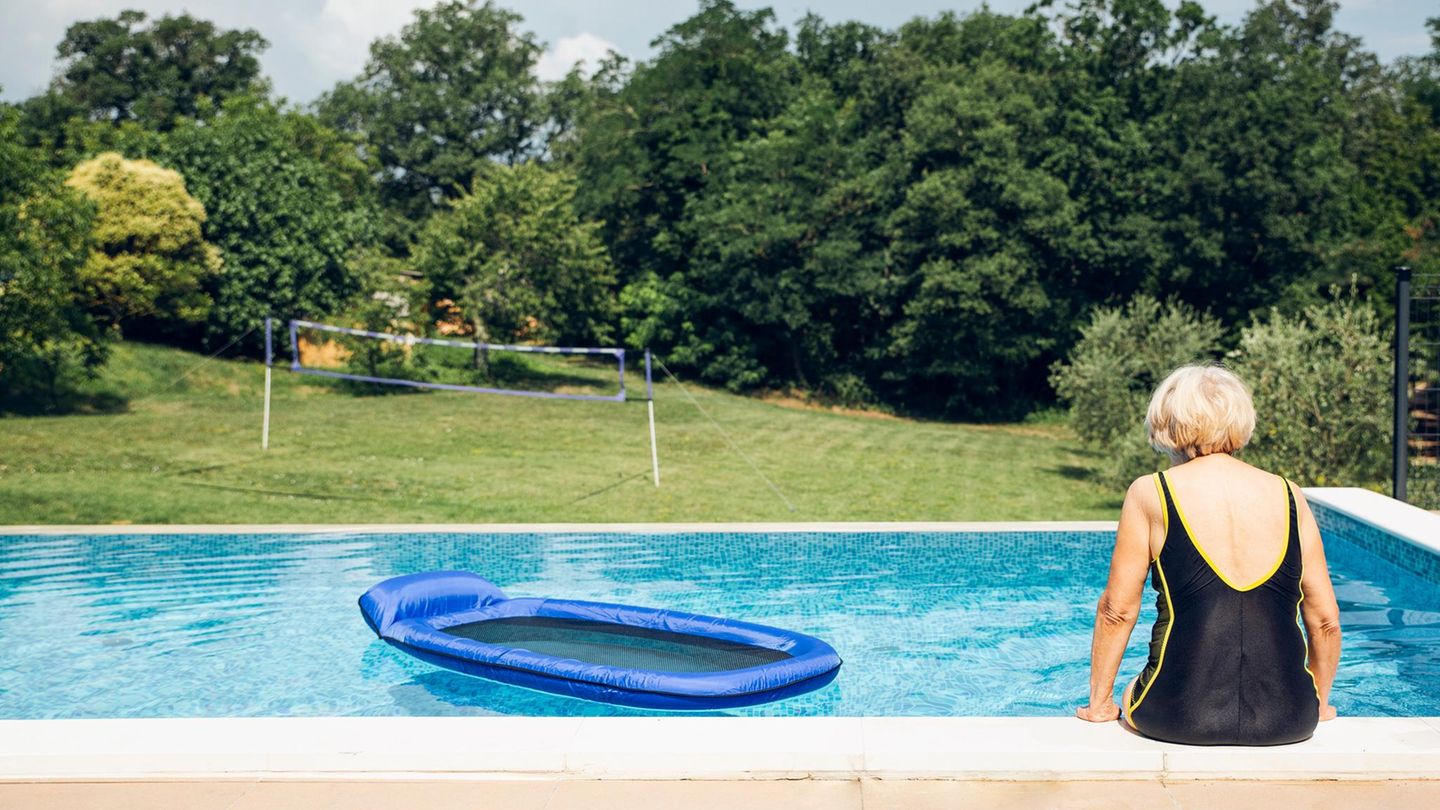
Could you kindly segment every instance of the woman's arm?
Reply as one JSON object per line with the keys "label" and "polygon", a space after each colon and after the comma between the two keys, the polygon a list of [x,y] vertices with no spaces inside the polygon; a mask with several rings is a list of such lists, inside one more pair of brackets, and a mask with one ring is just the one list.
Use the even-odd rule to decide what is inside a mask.
{"label": "woman's arm", "polygon": [[1077,710],[1077,717],[1094,722],[1108,722],[1117,718],[1120,710],[1113,700],[1115,679],[1131,633],[1136,623],[1142,600],[1145,580],[1151,558],[1151,529],[1158,530],[1163,519],[1153,478],[1148,476],[1136,480],[1128,490],[1120,517],[1107,585],[1098,604],[1092,646],[1089,704]]}
{"label": "woman's arm", "polygon": [[1338,665],[1341,647],[1341,634],[1339,610],[1330,577],[1319,530],[1303,493],[1291,484],[1296,497],[1303,570],[1301,582],[1302,598],[1300,605],[1308,643],[1308,667],[1314,678],[1320,702],[1320,720],[1329,720],[1337,715],[1328,701]]}

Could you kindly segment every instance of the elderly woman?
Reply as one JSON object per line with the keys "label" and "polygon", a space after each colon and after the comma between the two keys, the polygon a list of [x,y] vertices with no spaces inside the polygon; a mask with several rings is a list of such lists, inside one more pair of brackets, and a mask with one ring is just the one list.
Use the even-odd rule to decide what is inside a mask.
{"label": "elderly woman", "polygon": [[[1336,716],[1328,700],[1340,652],[1339,614],[1317,526],[1302,492],[1288,481],[1233,457],[1254,431],[1255,413],[1248,388],[1231,372],[1214,366],[1189,366],[1174,371],[1155,390],[1145,421],[1152,445],[1172,458],[1170,470],[1134,481],[1124,500],[1107,586],[1099,602],[1093,638],[1089,704],[1076,713],[1091,722],[1113,721],[1122,712],[1136,732],[1158,740],[1197,745],[1269,745],[1299,742],[1311,737],[1318,722]],[[1148,570],[1159,613],[1152,631],[1148,663],[1125,690],[1120,707],[1112,700],[1116,674],[1139,611]]]}

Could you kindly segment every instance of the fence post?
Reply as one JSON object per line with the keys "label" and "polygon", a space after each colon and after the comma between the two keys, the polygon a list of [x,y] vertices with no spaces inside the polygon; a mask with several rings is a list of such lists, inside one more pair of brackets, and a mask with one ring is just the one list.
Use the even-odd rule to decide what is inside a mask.
{"label": "fence post", "polygon": [[1407,266],[1396,266],[1395,327],[1394,408],[1393,456],[1393,498],[1403,502],[1407,497],[1409,394],[1409,342],[1412,269]]}

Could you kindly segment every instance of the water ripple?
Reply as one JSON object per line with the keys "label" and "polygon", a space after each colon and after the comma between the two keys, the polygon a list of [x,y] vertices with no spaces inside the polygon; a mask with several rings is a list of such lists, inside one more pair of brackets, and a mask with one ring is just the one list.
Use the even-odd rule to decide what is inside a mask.
{"label": "water ripple", "polygon": [[[491,535],[469,534],[20,537],[0,546],[0,718],[310,715],[600,715],[638,712],[508,687],[435,669],[379,643],[358,616],[354,600],[367,586],[387,576],[432,568],[463,568],[488,576],[511,593],[637,603],[752,620],[814,633],[830,641],[847,662],[840,678],[826,689],[777,704],[731,713],[787,715],[1064,715],[1086,696],[1092,610],[1104,580],[1112,538],[1102,533],[880,534]],[[1334,702],[1346,714],[1440,716],[1440,589],[1342,542],[1328,543],[1347,641]],[[1154,601],[1150,597],[1129,648],[1121,679],[1133,677],[1145,655]]]}

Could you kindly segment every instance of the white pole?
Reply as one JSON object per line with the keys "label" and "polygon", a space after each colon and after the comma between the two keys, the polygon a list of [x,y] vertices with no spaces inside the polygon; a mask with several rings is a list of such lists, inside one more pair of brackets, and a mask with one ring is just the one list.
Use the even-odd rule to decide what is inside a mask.
{"label": "white pole", "polygon": [[658,452],[656,440],[654,413],[654,401],[652,399],[647,402],[649,418],[649,428],[654,484],[657,489],[660,485],[660,474],[658,462]]}
{"label": "white pole", "polygon": [[270,419],[271,386],[272,370],[268,365],[265,370],[264,404],[262,422],[262,450],[268,450],[268,440]]}
{"label": "white pole", "polygon": [[658,452],[656,440],[654,412],[653,383],[651,364],[652,355],[648,347],[645,351],[645,372],[647,407],[648,411],[653,475],[655,487],[660,488],[660,475],[658,461]]}
{"label": "white pole", "polygon": [[264,319],[265,361],[265,375],[264,398],[262,425],[262,451],[268,450],[268,440],[270,419],[271,385],[273,358],[272,329],[272,318],[268,316]]}

